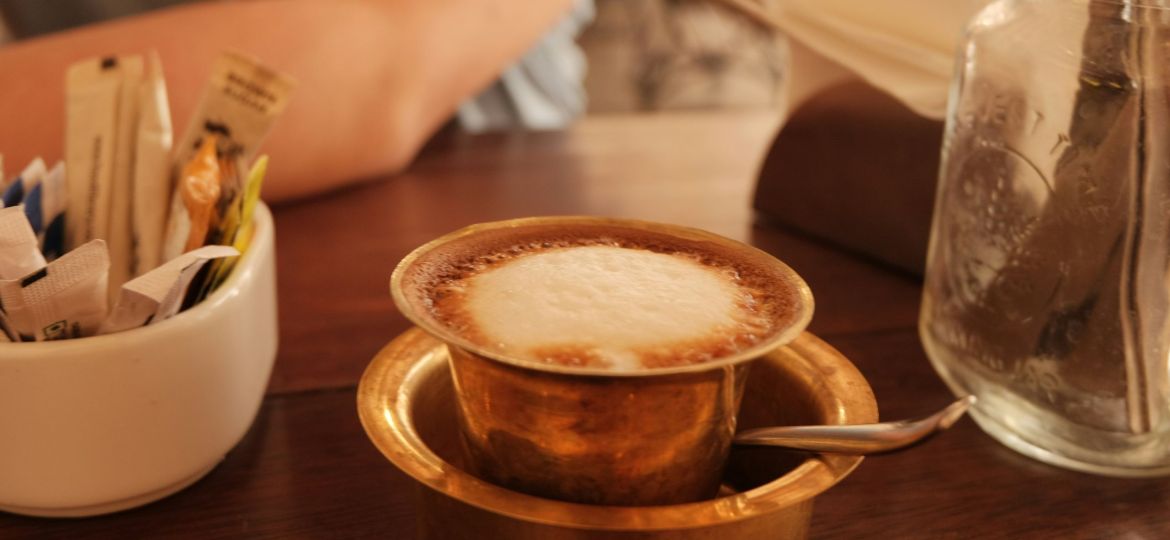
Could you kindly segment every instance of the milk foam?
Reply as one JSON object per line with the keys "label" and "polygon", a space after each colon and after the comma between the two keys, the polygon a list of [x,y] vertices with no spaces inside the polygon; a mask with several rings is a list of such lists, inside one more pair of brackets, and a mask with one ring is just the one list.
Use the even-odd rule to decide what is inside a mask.
{"label": "milk foam", "polygon": [[552,248],[512,258],[468,277],[460,288],[469,321],[486,345],[511,355],[517,355],[535,360],[557,362],[556,358],[542,358],[546,351],[564,351],[587,356],[614,370],[629,370],[644,367],[641,358],[647,354],[670,355],[672,348],[686,347],[701,339],[733,340],[754,327],[751,295],[737,285],[734,270],[707,265],[684,255],[658,253],[647,250],[600,245]]}

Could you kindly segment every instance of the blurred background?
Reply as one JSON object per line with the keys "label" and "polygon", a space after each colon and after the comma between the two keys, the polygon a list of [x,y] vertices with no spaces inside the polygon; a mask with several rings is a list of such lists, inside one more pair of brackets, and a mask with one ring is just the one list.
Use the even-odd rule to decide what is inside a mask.
{"label": "blurred background", "polygon": [[[524,59],[538,81],[547,82],[542,90],[568,114],[553,115],[558,121],[539,120],[502,122],[480,117],[463,109],[464,124],[474,129],[492,129],[517,125],[540,128],[560,127],[579,114],[621,114],[677,110],[754,109],[778,112],[787,104],[790,46],[779,32],[747,14],[742,5],[773,10],[772,0],[649,0],[589,0],[578,2],[571,15]],[[194,2],[181,0],[0,0],[0,43],[36,37],[73,28]],[[550,36],[568,33],[584,63],[565,53]],[[578,89],[558,89],[542,71],[561,71]],[[573,100],[573,94],[582,91],[585,99]],[[543,54],[545,62],[535,62]]]}
{"label": "blurred background", "polygon": [[668,110],[725,108],[779,110],[786,102],[789,48],[786,40],[778,32],[751,18],[731,4],[715,1],[687,0],[596,0],[596,17],[579,38],[589,66],[585,84],[590,114],[604,114]]}

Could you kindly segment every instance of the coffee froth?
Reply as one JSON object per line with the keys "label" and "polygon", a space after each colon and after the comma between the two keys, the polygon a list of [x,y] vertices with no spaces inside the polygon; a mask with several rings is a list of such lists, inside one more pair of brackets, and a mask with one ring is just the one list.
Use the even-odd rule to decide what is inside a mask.
{"label": "coffee froth", "polygon": [[686,256],[611,246],[581,246],[538,251],[496,263],[469,277],[447,285],[450,296],[444,319],[464,316],[483,346],[497,348],[501,353],[537,361],[626,370],[638,369],[648,362],[667,360],[692,363],[737,350],[739,342],[754,343],[768,323],[754,312],[755,302],[749,291],[739,289],[733,270],[704,265]]}
{"label": "coffee froth", "polygon": [[799,310],[798,284],[780,275],[757,255],[746,256],[724,246],[615,227],[591,227],[585,230],[542,228],[538,231],[494,231],[475,242],[447,244],[446,251],[418,260],[405,278],[419,305],[439,324],[493,355],[530,362],[623,371],[696,364],[730,356],[764,341],[791,325]]}

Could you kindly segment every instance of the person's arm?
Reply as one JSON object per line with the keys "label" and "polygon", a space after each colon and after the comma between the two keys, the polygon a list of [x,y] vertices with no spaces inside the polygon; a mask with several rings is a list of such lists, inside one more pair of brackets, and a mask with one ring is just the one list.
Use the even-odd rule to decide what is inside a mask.
{"label": "person's arm", "polygon": [[289,108],[261,149],[272,158],[264,195],[270,200],[302,196],[405,167],[425,141],[464,100],[489,84],[508,64],[521,56],[572,5],[570,0],[523,1],[519,0],[354,0],[325,2],[318,0],[257,0],[241,2],[212,2],[165,10],[0,47],[0,151],[9,170],[17,170],[37,154],[54,161],[63,154],[64,73],[69,63],[92,56],[141,53],[154,48],[160,53],[168,84],[176,137],[180,136],[202,90],[214,59],[222,50],[236,49],[294,77],[299,82]]}

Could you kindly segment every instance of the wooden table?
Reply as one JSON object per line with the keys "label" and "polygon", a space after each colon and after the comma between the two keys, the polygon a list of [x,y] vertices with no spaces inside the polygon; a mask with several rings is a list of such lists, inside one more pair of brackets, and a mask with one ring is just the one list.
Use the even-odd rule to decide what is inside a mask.
{"label": "wooden table", "polygon": [[[181,493],[142,508],[108,516],[77,520],[46,520],[0,514],[0,538],[97,538],[154,537],[299,538],[414,537],[413,483],[379,455],[364,435],[355,413],[355,386],[366,364],[383,344],[408,327],[387,296],[387,279],[395,263],[412,248],[440,234],[473,222],[541,214],[599,214],[674,222],[703,228],[753,243],[789,262],[812,285],[818,308],[811,329],[849,356],[873,385],[884,419],[916,416],[949,402],[950,396],[925,359],[915,331],[920,287],[918,281],[785,231],[754,226],[749,204],[755,171],[777,122],[758,113],[589,119],[568,132],[474,136],[450,134],[438,138],[405,174],[277,208],[281,345],[268,396],[251,431],[214,472]],[[1035,462],[992,441],[968,419],[926,446],[904,453],[868,459],[853,475],[818,499],[811,531],[814,538],[1170,538],[1170,480],[1119,480],[1074,473]]]}

